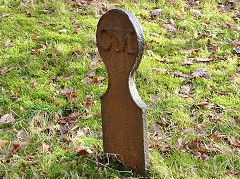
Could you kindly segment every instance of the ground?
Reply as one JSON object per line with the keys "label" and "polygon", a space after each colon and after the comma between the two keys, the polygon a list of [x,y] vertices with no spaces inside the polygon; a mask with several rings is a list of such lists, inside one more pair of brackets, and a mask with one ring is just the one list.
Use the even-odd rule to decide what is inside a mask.
{"label": "ground", "polygon": [[129,169],[124,167],[112,156],[103,154],[100,106],[100,98],[107,89],[108,79],[107,72],[97,50],[95,36],[97,23],[102,14],[113,8],[123,8],[132,12],[138,19],[143,29],[146,43],[143,58],[136,76],[136,84],[140,95],[148,107],[148,118],[150,168],[148,177],[153,178],[236,178],[240,176],[240,45],[239,37],[240,27],[240,6],[237,0],[207,0],[203,1],[163,0],[130,2],[126,1],[31,0],[0,0],[0,149],[0,178],[55,178],[72,177],[107,178],[138,177]]}

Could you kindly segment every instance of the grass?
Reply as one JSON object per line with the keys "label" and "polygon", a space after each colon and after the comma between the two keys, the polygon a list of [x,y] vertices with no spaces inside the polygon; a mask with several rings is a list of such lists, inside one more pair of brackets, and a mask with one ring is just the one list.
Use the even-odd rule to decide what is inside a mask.
{"label": "grass", "polygon": [[[96,1],[80,3],[76,1],[34,0],[30,1],[10,0],[0,0],[0,100],[0,116],[11,113],[17,121],[13,124],[0,125],[0,178],[76,178],[80,177],[97,178],[107,178],[138,177],[131,170],[126,168],[116,161],[113,156],[103,154],[102,150],[100,106],[100,98],[106,91],[108,80],[103,80],[101,84],[94,83],[95,77],[107,77],[106,69],[97,51],[95,38],[96,26],[101,15]],[[101,1],[104,6],[103,11],[109,8],[120,7],[130,10],[139,20],[144,31],[146,44],[145,49],[154,52],[152,57],[146,50],[136,76],[136,84],[141,97],[148,106],[148,118],[150,157],[151,162],[149,178],[238,178],[240,171],[240,153],[239,149],[240,131],[240,72],[239,55],[237,51],[239,47],[239,31],[240,25],[238,11],[240,5],[236,4],[231,12],[225,11],[229,4],[227,0],[203,1],[190,7],[187,1],[166,1],[119,2],[114,4],[108,1]],[[206,68],[205,77],[190,78],[173,76],[173,71],[189,75],[198,68]],[[64,130],[60,127],[67,127],[65,123],[58,122],[74,112],[79,112],[80,116],[74,118],[74,122],[66,122],[73,127]],[[163,10],[157,17],[151,18],[149,12],[158,7]],[[190,9],[200,10],[202,16],[197,18],[192,15]],[[72,89],[74,95],[60,94],[63,88]],[[181,90],[183,85],[190,87],[190,92],[183,96]],[[165,24],[176,25],[175,33],[166,28]],[[196,62],[196,58],[210,58],[210,62]],[[85,83],[86,77],[94,81],[89,84]],[[186,59],[192,65],[181,65]],[[223,9],[217,8],[218,4],[223,4]],[[67,29],[66,33],[59,33],[62,29]],[[157,97],[156,101],[152,100],[151,95]],[[200,106],[203,101],[208,104]],[[171,18],[175,23],[170,23]],[[99,61],[94,64],[94,59]]]}

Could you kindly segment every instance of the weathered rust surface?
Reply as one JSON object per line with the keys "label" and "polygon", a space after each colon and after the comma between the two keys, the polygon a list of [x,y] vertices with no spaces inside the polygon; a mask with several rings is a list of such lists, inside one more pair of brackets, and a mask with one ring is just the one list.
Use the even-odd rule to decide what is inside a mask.
{"label": "weathered rust surface", "polygon": [[104,153],[110,153],[119,154],[121,159],[127,167],[134,169],[138,173],[145,174],[149,165],[148,153],[147,136],[146,109],[146,105],[141,99],[135,85],[135,74],[141,60],[144,48],[144,36],[140,25],[134,15],[127,11],[122,9],[114,9],[109,11],[101,17],[97,27],[97,47],[107,69],[109,79],[108,88],[105,94],[101,98],[102,112],[103,141]]}

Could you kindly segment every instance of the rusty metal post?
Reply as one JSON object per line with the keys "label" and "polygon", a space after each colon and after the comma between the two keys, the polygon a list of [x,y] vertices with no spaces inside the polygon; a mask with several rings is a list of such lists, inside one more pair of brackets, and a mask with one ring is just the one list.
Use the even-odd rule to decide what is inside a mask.
{"label": "rusty metal post", "polygon": [[146,111],[146,105],[141,99],[136,88],[135,81],[135,74],[141,60],[144,48],[144,35],[140,25],[135,16],[128,11],[121,9],[112,9],[103,15],[99,21],[97,28],[97,46],[100,54],[107,69],[109,79],[108,88],[105,94],[101,98],[101,104],[103,135],[103,142],[104,152],[107,153],[119,154],[121,159],[126,166],[131,168],[136,172],[140,174],[145,174],[149,165],[148,153],[147,134]]}

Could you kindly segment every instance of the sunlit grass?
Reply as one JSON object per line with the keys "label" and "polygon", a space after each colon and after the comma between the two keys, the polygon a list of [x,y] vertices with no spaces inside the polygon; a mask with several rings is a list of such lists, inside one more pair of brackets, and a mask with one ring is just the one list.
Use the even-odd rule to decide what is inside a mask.
{"label": "sunlit grass", "polygon": [[[101,133],[100,98],[106,90],[108,79],[102,81],[104,86],[100,87],[91,80],[96,77],[107,77],[107,72],[102,61],[98,61],[96,65],[91,64],[95,58],[100,59],[96,46],[95,34],[96,26],[100,16],[97,1],[82,6],[76,5],[77,1],[64,1],[48,0],[40,1],[0,0],[0,116],[9,113],[13,114],[16,120],[15,124],[0,125],[0,140],[8,140],[8,144],[1,147],[0,158],[0,178],[75,178],[79,177],[92,178],[110,178],[136,177],[138,176],[122,166],[110,157],[103,155]],[[119,7],[127,9],[137,16],[144,31],[146,44],[145,49],[153,51],[154,57],[145,51],[136,76],[136,84],[141,97],[148,106],[148,124],[150,137],[155,131],[166,137],[166,141],[157,141],[158,145],[163,146],[169,144],[172,148],[163,153],[157,146],[150,148],[150,156],[151,164],[149,174],[149,178],[216,178],[239,177],[226,173],[230,171],[240,171],[239,149],[228,144],[226,137],[232,142],[240,139],[240,127],[239,123],[240,113],[240,75],[239,58],[235,52],[232,42],[239,38],[239,30],[224,27],[224,23],[234,24],[236,28],[240,26],[239,22],[234,21],[235,12],[222,12],[217,6],[219,2],[227,5],[227,1],[204,1],[192,8],[201,11],[202,17],[194,18],[191,14],[187,1],[169,1],[165,0],[157,2],[144,0],[139,2],[120,1],[116,4],[112,4],[112,8]],[[208,152],[205,160],[195,153],[179,149],[174,147],[180,136],[185,143],[193,141],[199,137],[204,144],[217,144],[224,152]],[[60,130],[58,119],[77,111],[82,115],[74,122],[74,129],[62,134]],[[208,78],[200,77],[189,79],[182,77],[173,77],[172,71],[189,75],[198,68],[206,68]],[[65,88],[72,88],[79,91],[76,100],[72,101],[58,92]],[[176,34],[163,27],[171,21],[176,22],[177,30]],[[190,97],[182,97],[180,91],[183,84],[190,87]],[[218,58],[208,63],[195,63],[195,58],[213,58],[212,54]],[[157,17],[151,19],[149,12],[157,7],[163,10]],[[16,142],[27,142],[20,151],[13,147]],[[85,81],[86,76],[92,73],[93,68],[97,68],[90,78],[90,84],[86,85]],[[217,142],[209,136],[216,133],[221,137],[221,141]],[[92,107],[86,108],[86,96],[91,97]],[[77,153],[88,148],[92,153],[85,156]],[[43,143],[49,147],[47,151],[42,153],[39,148]],[[208,101],[208,106],[200,107],[195,104]],[[17,133],[22,130],[26,132],[26,136],[22,138]],[[151,95],[157,95],[158,99],[153,105]],[[107,1],[101,1],[107,9],[111,3]],[[182,131],[190,128],[193,132],[182,134]],[[181,64],[187,60],[193,64],[185,66]],[[218,46],[217,50],[213,51],[213,45]],[[58,33],[65,28],[66,32]],[[3,71],[12,68],[7,73]],[[66,135],[72,141],[67,141]]]}

